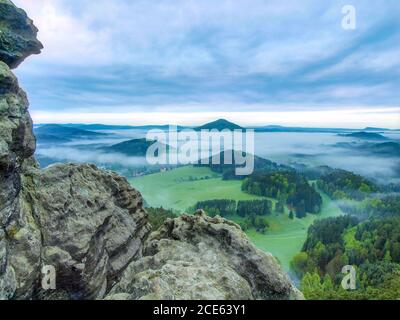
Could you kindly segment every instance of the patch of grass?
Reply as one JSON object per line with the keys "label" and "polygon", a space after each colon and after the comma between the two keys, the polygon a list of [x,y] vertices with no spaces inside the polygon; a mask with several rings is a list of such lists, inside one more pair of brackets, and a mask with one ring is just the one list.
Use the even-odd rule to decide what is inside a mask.
{"label": "patch of grass", "polygon": [[343,233],[343,238],[345,245],[346,250],[357,249],[361,250],[362,248],[362,243],[359,241],[355,239],[356,232],[357,230],[357,226],[354,227],[349,229],[345,231],[344,235]]}

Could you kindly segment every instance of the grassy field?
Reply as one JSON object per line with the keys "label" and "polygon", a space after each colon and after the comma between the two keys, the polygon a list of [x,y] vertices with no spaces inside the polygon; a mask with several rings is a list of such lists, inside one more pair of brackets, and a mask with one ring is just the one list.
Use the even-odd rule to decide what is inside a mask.
{"label": "grassy field", "polygon": [[162,206],[167,209],[172,209],[180,213],[184,212],[199,201],[205,200],[220,199],[247,200],[261,198],[259,197],[247,194],[241,191],[241,181],[223,181],[218,174],[205,167],[198,167],[186,166],[170,171],[147,175],[129,180],[130,183],[141,192],[148,206],[157,207]]}
{"label": "grassy field", "polygon": [[[158,173],[136,178],[130,180],[131,184],[141,192],[146,202],[150,206],[172,209],[178,212],[183,212],[198,201],[216,199],[251,200],[261,198],[241,192],[241,181],[223,181],[218,174],[214,173],[208,168],[201,168],[186,166],[168,172]],[[290,220],[287,213],[267,217],[270,227],[266,234],[257,233],[254,229],[250,229],[246,233],[255,245],[262,250],[270,252],[278,259],[285,270],[289,271],[290,262],[294,255],[299,252],[306,238],[308,228],[316,219],[342,215],[341,211],[330,198],[319,190],[323,199],[323,205],[320,215],[309,215],[305,218]],[[241,219],[238,215],[226,217],[238,223]]]}

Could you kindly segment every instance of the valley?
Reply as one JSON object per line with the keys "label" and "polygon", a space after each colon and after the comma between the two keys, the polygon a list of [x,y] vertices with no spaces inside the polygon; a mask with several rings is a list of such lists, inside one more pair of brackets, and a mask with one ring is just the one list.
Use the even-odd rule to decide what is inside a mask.
{"label": "valley", "polygon": [[[237,223],[256,247],[261,251],[271,253],[300,289],[305,292],[307,298],[331,299],[342,296],[340,289],[340,270],[344,264],[354,264],[363,268],[358,280],[366,286],[357,298],[378,296],[381,289],[384,294],[396,295],[396,281],[391,278],[399,267],[397,224],[400,172],[397,159],[400,138],[399,131],[367,129],[362,131],[346,129],[290,128],[270,126],[255,130],[254,171],[248,176],[236,176],[236,164],[217,164],[173,165],[152,165],[145,156],[146,150],[152,142],[146,140],[146,129],[165,129],[170,126],[153,125],[144,127],[93,125],[50,125],[37,127],[38,137],[38,148],[35,154],[43,168],[58,162],[92,162],[103,169],[115,171],[124,176],[134,188],[141,192],[152,225],[158,230],[169,218],[173,219],[184,213],[192,214],[198,209],[203,209],[209,217],[221,216]],[[394,224],[391,244],[373,234],[373,240],[364,241],[362,237],[370,238],[370,233],[360,234],[366,227],[385,230],[387,221]],[[224,126],[237,130],[237,125],[221,119],[194,129],[220,129]],[[378,289],[376,282],[363,281],[362,276],[388,280],[386,285],[394,287]],[[379,246],[371,253],[367,252],[371,245]],[[177,152],[184,141],[178,141]],[[368,254],[375,263],[371,264],[367,258]],[[194,140],[194,146],[199,146],[199,140]],[[369,285],[375,290],[371,295]],[[166,151],[173,149],[166,145]]]}
{"label": "valley", "polygon": [[[400,146],[397,33],[390,32],[398,19],[398,7],[386,0],[379,6],[352,4],[339,4],[256,1],[250,5],[244,1],[154,1],[70,1],[0,0],[0,300],[95,300],[156,301],[152,315],[185,317],[195,311],[185,306],[168,306],[160,301],[198,300],[199,314],[218,315],[240,314],[234,305],[203,305],[201,301],[298,300],[400,300]],[[28,56],[40,54],[43,49],[46,53],[24,64]],[[256,311],[246,305],[246,316]]]}
{"label": "valley", "polygon": [[[144,197],[146,206],[153,207],[161,207],[172,210],[179,214],[186,212],[199,201],[219,199],[246,200],[260,199],[264,198],[246,193],[241,190],[241,181],[235,180],[222,180],[222,175],[214,172],[206,167],[185,166],[170,171],[151,174],[129,180],[132,186],[138,189]],[[272,253],[278,260],[287,272],[290,268],[290,262],[294,255],[299,252],[306,238],[308,228],[315,220],[343,214],[341,210],[322,191],[323,205],[320,213],[316,215],[309,215],[301,219],[289,219],[287,208],[284,214],[274,214],[266,218],[270,226],[264,235],[252,228],[245,231],[253,243],[261,250]],[[226,218],[239,223],[244,219],[237,215],[227,215]],[[273,203],[277,201],[272,198]]]}

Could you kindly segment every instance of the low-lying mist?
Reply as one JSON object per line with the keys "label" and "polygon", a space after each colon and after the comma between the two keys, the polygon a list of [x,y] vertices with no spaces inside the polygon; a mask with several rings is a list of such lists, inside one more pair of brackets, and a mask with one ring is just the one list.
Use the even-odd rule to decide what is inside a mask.
{"label": "low-lying mist", "polygon": [[129,157],[121,154],[115,153],[104,153],[99,151],[93,150],[84,150],[76,148],[66,146],[62,146],[56,147],[52,146],[38,149],[36,154],[40,157],[45,157],[53,159],[60,162],[72,162],[85,163],[108,164],[123,165],[121,166],[132,167],[143,166],[147,165],[146,158],[144,157]]}
{"label": "low-lying mist", "polygon": [[[255,147],[257,155],[269,159],[286,164],[290,164],[294,162],[301,163],[311,166],[327,165],[333,168],[338,168],[354,172],[384,183],[391,182],[387,180],[400,181],[400,168],[398,158],[360,153],[355,150],[339,148],[335,144],[342,142],[352,142],[353,140],[346,137],[342,137],[335,134],[325,133],[258,133],[256,136]],[[393,139],[398,139],[399,135],[392,134]]]}
{"label": "low-lying mist", "polygon": [[[384,183],[400,181],[400,165],[397,158],[380,156],[376,154],[372,155],[361,154],[355,150],[340,148],[334,145],[341,142],[352,142],[351,138],[339,136],[332,133],[255,133],[255,155],[284,164],[301,163],[311,167],[325,165],[335,168],[339,168],[351,171]],[[111,132],[110,136],[97,139],[79,140],[57,145],[48,145],[39,143],[36,153],[39,158],[49,158],[51,162],[86,162],[109,166],[124,167],[130,168],[148,166],[147,162],[145,157],[136,157],[101,151],[96,148],[100,146],[109,146],[126,140],[144,138],[147,131],[139,130],[120,130]],[[391,134],[391,139],[400,139],[400,134]],[[191,142],[198,145],[199,141]]]}

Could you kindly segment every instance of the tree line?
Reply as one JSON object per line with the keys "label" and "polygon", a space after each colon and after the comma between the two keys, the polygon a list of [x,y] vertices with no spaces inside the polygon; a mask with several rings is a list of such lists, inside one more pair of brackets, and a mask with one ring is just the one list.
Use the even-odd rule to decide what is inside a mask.
{"label": "tree line", "polygon": [[272,201],[267,199],[238,201],[225,199],[217,199],[213,200],[200,201],[196,203],[192,211],[202,209],[212,216],[218,215],[224,217],[231,215],[237,214],[241,217],[249,216],[253,214],[257,216],[260,215],[270,215],[273,211],[273,206]]}

